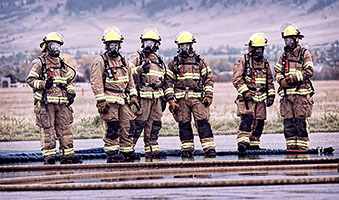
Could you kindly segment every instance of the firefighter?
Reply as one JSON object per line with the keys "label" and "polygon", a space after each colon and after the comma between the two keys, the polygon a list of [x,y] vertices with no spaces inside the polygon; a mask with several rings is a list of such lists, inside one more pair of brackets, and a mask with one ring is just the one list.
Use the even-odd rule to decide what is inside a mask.
{"label": "firefighter", "polygon": [[91,86],[97,103],[96,105],[101,118],[105,123],[106,131],[104,138],[104,149],[107,155],[107,162],[117,162],[123,160],[131,161],[140,158],[139,155],[134,153],[133,148],[133,142],[132,138],[135,126],[134,121],[135,117],[130,108],[130,104],[138,105],[137,95],[130,67],[127,59],[120,54],[121,44],[124,40],[119,28],[114,26],[106,28],[104,32],[102,39],[105,46],[105,51],[101,56],[97,57],[91,67]]}
{"label": "firefighter", "polygon": [[162,126],[161,120],[163,109],[166,103],[163,98],[164,94],[163,89],[165,70],[166,67],[163,61],[157,54],[157,50],[159,49],[161,38],[157,28],[153,26],[148,26],[143,29],[140,39],[142,51],[139,51],[130,57],[129,62],[131,63],[133,76],[137,91],[140,108],[139,110],[135,109],[133,110],[136,115],[135,126],[135,132],[133,138],[134,146],[136,144],[143,130],[144,130],[144,147],[146,158],[156,158],[162,155],[157,141],[160,130]]}
{"label": "firefighter", "polygon": [[166,71],[165,82],[165,97],[169,104],[169,109],[179,126],[179,132],[181,143],[181,157],[193,157],[194,146],[193,133],[191,125],[191,114],[193,114],[194,119],[199,135],[201,144],[207,158],[208,157],[216,157],[215,144],[211,127],[208,121],[210,117],[210,111],[209,106],[211,105],[213,97],[213,85],[214,83],[212,70],[204,58],[196,53],[194,50],[193,45],[196,41],[192,34],[186,31],[179,32],[175,38],[175,42],[178,46],[178,54],[170,60]]}
{"label": "firefighter", "polygon": [[264,121],[266,118],[266,106],[269,107],[274,103],[275,93],[272,73],[268,61],[264,57],[264,50],[267,44],[268,40],[264,33],[254,33],[249,39],[248,44],[248,53],[240,57],[235,61],[234,66],[232,80],[233,85],[238,90],[238,95],[235,101],[237,108],[237,114],[241,119],[237,135],[238,151],[243,152],[247,150],[260,150],[260,139],[264,126]]}
{"label": "firefighter", "polygon": [[274,68],[276,79],[280,86],[277,93],[283,98],[280,101],[280,113],[284,120],[283,122],[284,126],[284,134],[286,141],[287,150],[307,150],[309,147],[309,128],[306,118],[311,117],[313,104],[314,89],[310,80],[314,73],[312,57],[310,51],[300,46],[299,41],[304,37],[296,26],[292,24],[284,24],[282,27],[281,33],[285,43],[284,51],[280,57]]}
{"label": "firefighter", "polygon": [[41,147],[44,159],[44,164],[55,164],[56,160],[56,142],[55,138],[57,137],[60,143],[59,148],[61,160],[61,164],[69,164],[82,163],[81,158],[74,153],[72,130],[73,112],[71,105],[74,101],[75,95],[76,97],[73,81],[76,74],[74,69],[66,63],[63,60],[60,56],[60,48],[64,43],[64,38],[59,32],[51,32],[46,35],[40,45],[42,53],[37,59],[33,60],[31,71],[30,71],[26,81],[29,86],[33,88],[34,96],[34,112],[36,115],[36,123],[41,129],[40,137],[41,139]]}

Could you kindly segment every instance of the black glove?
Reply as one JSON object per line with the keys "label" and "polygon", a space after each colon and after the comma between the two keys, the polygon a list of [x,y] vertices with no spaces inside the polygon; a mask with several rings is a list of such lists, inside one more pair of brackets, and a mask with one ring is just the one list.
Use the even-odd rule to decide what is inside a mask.
{"label": "black glove", "polygon": [[69,105],[73,104],[76,94],[72,94],[68,93],[67,95],[68,103],[66,106],[71,106]]}
{"label": "black glove", "polygon": [[148,62],[147,62],[142,66],[143,72],[144,74],[145,72],[145,74],[149,72],[150,71],[150,67]]}
{"label": "black glove", "polygon": [[272,106],[274,102],[274,98],[270,97],[267,99],[266,107],[267,106],[268,107]]}
{"label": "black glove", "polygon": [[48,89],[52,87],[53,85],[53,79],[52,78],[48,78],[46,81],[45,88]]}

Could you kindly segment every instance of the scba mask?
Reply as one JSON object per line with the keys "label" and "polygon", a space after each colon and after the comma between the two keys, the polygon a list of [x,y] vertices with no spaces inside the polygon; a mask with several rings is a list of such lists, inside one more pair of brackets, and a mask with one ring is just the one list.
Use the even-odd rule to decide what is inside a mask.
{"label": "scba mask", "polygon": [[48,51],[49,55],[51,55],[53,57],[59,57],[60,53],[61,44],[56,42],[49,42],[48,45]]}
{"label": "scba mask", "polygon": [[112,58],[116,58],[119,54],[120,44],[119,42],[111,42],[107,44],[108,56]]}
{"label": "scba mask", "polygon": [[143,43],[143,52],[147,55],[151,54],[153,51],[155,45],[155,41],[151,40],[145,40]]}
{"label": "scba mask", "polygon": [[179,47],[178,51],[179,55],[183,57],[183,58],[187,58],[188,57],[190,52],[191,44],[187,43],[188,44],[180,44]]}
{"label": "scba mask", "polygon": [[264,56],[264,47],[253,47],[252,54],[253,59],[257,62],[261,62],[263,60]]}
{"label": "scba mask", "polygon": [[284,37],[285,45],[285,49],[288,53],[289,52],[293,51],[296,47],[296,41],[295,37],[286,37],[285,39]]}

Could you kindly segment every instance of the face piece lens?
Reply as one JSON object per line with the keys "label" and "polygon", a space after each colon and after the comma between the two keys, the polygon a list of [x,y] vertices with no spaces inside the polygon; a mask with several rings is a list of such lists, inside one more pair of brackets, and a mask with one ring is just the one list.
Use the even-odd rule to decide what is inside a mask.
{"label": "face piece lens", "polygon": [[264,47],[253,47],[252,53],[253,59],[257,62],[261,62],[263,59],[264,51]]}
{"label": "face piece lens", "polygon": [[296,39],[292,37],[286,37],[285,39],[284,37],[285,45],[285,50],[291,52],[289,51],[293,51],[295,49],[296,45]]}
{"label": "face piece lens", "polygon": [[187,58],[189,56],[191,44],[187,43],[189,44],[181,44],[180,43],[179,48],[178,52],[180,56],[181,55],[183,58]]}
{"label": "face piece lens", "polygon": [[49,42],[48,45],[48,50],[49,54],[53,57],[59,57],[60,54],[60,50],[61,44],[60,44],[56,42]]}
{"label": "face piece lens", "polygon": [[111,42],[107,44],[108,50],[107,48],[108,52],[108,56],[110,56],[112,58],[116,58],[119,54],[119,44],[120,46],[119,42]]}
{"label": "face piece lens", "polygon": [[143,42],[144,48],[149,48],[153,49],[153,48],[155,44],[155,42],[151,40],[146,40]]}

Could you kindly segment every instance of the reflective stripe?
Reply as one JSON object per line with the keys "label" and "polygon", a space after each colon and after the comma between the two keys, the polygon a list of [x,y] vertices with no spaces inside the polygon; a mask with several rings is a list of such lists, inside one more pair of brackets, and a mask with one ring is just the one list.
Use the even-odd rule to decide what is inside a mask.
{"label": "reflective stripe", "polygon": [[303,81],[303,77],[302,72],[297,70],[296,74],[298,82],[299,81]]}
{"label": "reflective stripe", "polygon": [[39,78],[39,74],[36,72],[32,70],[29,72],[28,78],[29,77]]}
{"label": "reflective stripe", "polygon": [[105,152],[112,151],[119,151],[119,145],[113,145],[111,146],[105,146],[104,148]]}
{"label": "reflective stripe", "polygon": [[66,77],[67,80],[71,78],[73,75],[71,72],[67,72]]}
{"label": "reflective stripe", "polygon": [[120,147],[120,152],[132,152],[133,150],[133,146],[129,146],[131,147]]}
{"label": "reflective stripe", "polygon": [[160,149],[159,145],[152,145],[151,147],[153,152],[156,151],[160,151]]}
{"label": "reflective stripe", "polygon": [[138,73],[137,68],[132,68],[131,70],[133,75],[138,75]]}
{"label": "reflective stripe", "polygon": [[136,95],[137,95],[137,90],[133,88],[134,89],[130,89],[130,94],[131,96]]}
{"label": "reflective stripe", "polygon": [[114,83],[125,82],[129,82],[129,77],[127,76],[123,76],[119,77],[115,77],[117,80],[112,79],[107,77],[106,80],[107,83]]}
{"label": "reflective stripe", "polygon": [[252,96],[252,99],[257,102],[260,102],[266,99],[267,97],[266,93],[262,93],[264,94]]}
{"label": "reflective stripe", "polygon": [[167,95],[171,93],[174,93],[174,89],[172,88],[167,88],[165,91],[165,95]]}
{"label": "reflective stripe", "polygon": [[43,156],[56,155],[56,149],[54,148],[49,150],[44,150],[42,151],[43,155]]}
{"label": "reflective stripe", "polygon": [[164,92],[161,90],[157,91],[152,91],[154,92],[150,91],[148,92],[140,91],[140,97],[143,98],[158,98],[164,96]]}
{"label": "reflective stripe", "polygon": [[145,146],[144,149],[145,153],[147,153],[151,152],[151,147],[149,146]]}
{"label": "reflective stripe", "polygon": [[298,146],[302,146],[308,148],[309,146],[309,141],[297,140],[296,143]]}
{"label": "reflective stripe", "polygon": [[194,143],[182,143],[181,146],[182,149],[193,148],[194,148]]}
{"label": "reflective stripe", "polygon": [[282,69],[282,65],[279,64],[279,63],[275,63],[277,64],[273,67],[279,71],[283,70]]}
{"label": "reflective stripe", "polygon": [[42,98],[42,94],[41,94],[37,92],[34,93],[34,98],[38,100],[41,100]]}
{"label": "reflective stripe", "polygon": [[184,73],[183,76],[178,76],[177,78],[178,80],[191,79],[200,79],[200,74],[198,73]]}
{"label": "reflective stripe", "polygon": [[294,139],[290,140],[292,139],[286,139],[286,145],[289,146],[296,145],[297,143],[298,142]]}
{"label": "reflective stripe", "polygon": [[304,63],[303,68],[306,69],[309,67],[314,67],[313,62],[311,61],[307,61],[309,62]]}
{"label": "reflective stripe", "polygon": [[54,77],[53,83],[67,84],[67,80],[66,77],[54,76],[53,79]]}
{"label": "reflective stripe", "polygon": [[290,68],[288,73],[285,74],[285,76],[291,75],[295,75],[297,71],[295,68]]}
{"label": "reflective stripe", "polygon": [[47,96],[47,102],[50,103],[68,103],[68,101],[67,97],[59,97],[51,96]]}
{"label": "reflective stripe", "polygon": [[177,99],[179,99],[184,97],[186,93],[187,92],[189,98],[200,98],[201,96],[201,92],[186,91],[182,92],[179,92],[175,93],[176,100]]}
{"label": "reflective stripe", "polygon": [[202,77],[204,75],[207,73],[211,72],[212,71],[210,67],[211,66],[207,66],[207,67],[202,69],[201,72]]}
{"label": "reflective stripe", "polygon": [[238,139],[237,137],[237,142],[240,143],[250,143],[250,141],[249,137],[239,137]]}
{"label": "reflective stripe", "polygon": [[276,76],[276,80],[279,81],[285,77],[281,74],[277,74]]}
{"label": "reflective stripe", "polygon": [[147,73],[142,73],[142,75],[147,76],[156,76],[161,78],[165,76],[163,75],[166,73],[154,70],[151,70]]}
{"label": "reflective stripe", "polygon": [[204,89],[205,92],[213,92],[213,87],[211,86],[205,86]]}
{"label": "reflective stripe", "polygon": [[66,90],[69,91],[70,90],[74,90],[75,89],[73,85],[68,85],[67,87],[66,85]]}
{"label": "reflective stripe", "polygon": [[215,147],[216,146],[214,141],[210,142],[208,142],[202,143],[202,148],[205,149],[211,147]]}
{"label": "reflective stripe", "polygon": [[95,95],[95,99],[98,101],[105,100],[105,96],[104,93],[100,93],[100,94]]}
{"label": "reflective stripe", "polygon": [[[290,89],[286,89],[286,94],[290,95],[293,94],[303,95],[307,95],[311,93],[312,93],[312,89],[311,88],[305,89],[300,89],[297,91],[296,92],[296,88],[288,88]],[[284,90],[282,90],[278,92],[279,96],[281,96],[281,97],[285,95],[284,92]]]}
{"label": "reflective stripe", "polygon": [[260,141],[250,141],[250,146],[260,146]]}
{"label": "reflective stripe", "polygon": [[175,76],[173,72],[169,69],[166,70],[166,75],[170,76],[172,79],[175,79]]}
{"label": "reflective stripe", "polygon": [[273,89],[269,89],[268,92],[268,96],[274,96],[275,94],[275,90]]}
{"label": "reflective stripe", "polygon": [[107,96],[106,94],[105,98],[107,102],[112,102],[112,103],[116,102],[123,105],[125,104],[125,102],[124,98],[119,97],[115,96]]}
{"label": "reflective stripe", "polygon": [[41,80],[35,80],[34,83],[34,88],[36,89],[40,89],[40,86]]}
{"label": "reflective stripe", "polygon": [[255,78],[255,83],[262,84],[266,84],[266,78]]}
{"label": "reflective stripe", "polygon": [[129,64],[131,67],[133,71],[133,68],[137,67],[134,65],[134,63],[129,62]]}
{"label": "reflective stripe", "polygon": [[248,80],[246,81],[251,82],[252,78],[248,76],[245,76],[245,80]]}
{"label": "reflective stripe", "polygon": [[66,156],[67,155],[74,154],[74,148],[68,148],[70,149],[65,149],[61,150],[61,152],[60,153]]}
{"label": "reflective stripe", "polygon": [[244,92],[249,90],[246,84],[244,84],[238,89],[238,93],[242,94]]}

